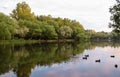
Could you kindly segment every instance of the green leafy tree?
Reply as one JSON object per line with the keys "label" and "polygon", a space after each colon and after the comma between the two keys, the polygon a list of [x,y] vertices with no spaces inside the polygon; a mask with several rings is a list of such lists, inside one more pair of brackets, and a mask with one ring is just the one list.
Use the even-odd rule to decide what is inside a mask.
{"label": "green leafy tree", "polygon": [[41,29],[42,23],[36,20],[36,21],[20,20],[19,21],[19,25],[22,30],[23,28],[23,31],[22,31],[26,39],[40,39],[41,33],[42,32]]}
{"label": "green leafy tree", "polygon": [[1,22],[3,23],[0,23],[0,39],[3,40],[7,40],[11,39],[11,34],[8,28],[5,23]]}
{"label": "green leafy tree", "polygon": [[[31,12],[31,8],[29,6],[26,2],[21,2],[23,3],[18,3],[16,8],[13,10],[11,14],[10,14],[12,18],[1,13],[0,14],[0,21],[1,33],[0,38],[3,39],[10,39],[14,36],[15,38],[32,39],[46,39],[44,40],[53,39],[65,39],[63,38],[68,39],[83,39],[88,37],[88,36],[85,32],[84,27],[78,22],[74,20],[71,20],[67,18],[59,18],[61,17],[55,18],[50,15],[46,16],[42,15],[38,16],[35,16],[34,13]],[[5,37],[2,37],[3,36]]]}
{"label": "green leafy tree", "polygon": [[53,17],[50,15],[46,16],[40,15],[42,16],[37,16],[37,20],[40,22],[42,22],[47,25],[50,25],[54,27],[56,32],[58,33],[59,26],[58,22],[55,21],[55,18],[51,18]]}
{"label": "green leafy tree", "polygon": [[72,37],[73,38],[77,40],[80,40],[81,38],[81,40],[86,38],[87,36],[85,33],[85,31],[82,25],[78,22],[74,20],[72,21],[71,22],[71,26],[70,26],[72,29],[73,30]]}
{"label": "green leafy tree", "polygon": [[110,36],[108,32],[100,31],[102,32],[97,32],[92,34],[91,37],[91,39],[96,40],[108,40]]}
{"label": "green leafy tree", "polygon": [[32,39],[40,39],[41,37],[42,29],[41,31],[42,22],[38,21],[32,21],[34,22],[28,21],[27,20],[26,24],[29,29],[28,37],[29,35],[31,38]]}
{"label": "green leafy tree", "polygon": [[110,33],[110,37],[113,41],[117,41],[120,40],[120,36],[118,35],[119,34],[114,31],[114,30]]}
{"label": "green leafy tree", "polygon": [[46,22],[50,20],[54,20],[53,19],[51,15],[46,16],[44,15],[39,15],[41,16],[37,16],[37,19],[40,21],[45,21],[43,22],[47,21]]}
{"label": "green leafy tree", "polygon": [[42,39],[56,39],[57,38],[57,34],[54,27],[50,25],[44,25],[41,27],[42,31],[42,36],[41,34]]}
{"label": "green leafy tree", "polygon": [[11,15],[11,17],[15,18],[17,20],[23,19],[30,20],[34,20],[35,18],[35,17],[34,13],[31,13],[31,9],[27,3],[25,2],[21,2],[23,3],[18,3],[16,9],[14,9],[10,15]]}
{"label": "green leafy tree", "polygon": [[0,30],[1,32],[0,33],[1,39],[5,39],[3,40],[7,39],[11,39],[12,37],[12,35],[13,37],[16,32],[17,26],[18,26],[16,21],[12,19],[8,16],[2,13],[0,13]]}
{"label": "green leafy tree", "polygon": [[68,26],[61,26],[59,30],[60,37],[63,38],[70,38],[72,35],[72,31],[73,33],[72,29]]}
{"label": "green leafy tree", "polygon": [[24,20],[19,20],[18,23],[19,25],[17,33],[19,36],[19,37],[24,38],[27,34],[29,32],[29,28],[24,24]]}
{"label": "green leafy tree", "polygon": [[117,3],[112,7],[110,8],[110,12],[112,15],[110,19],[111,19],[112,23],[110,23],[109,27],[115,28],[114,29],[114,31],[119,34],[120,34],[120,0],[116,0]]}

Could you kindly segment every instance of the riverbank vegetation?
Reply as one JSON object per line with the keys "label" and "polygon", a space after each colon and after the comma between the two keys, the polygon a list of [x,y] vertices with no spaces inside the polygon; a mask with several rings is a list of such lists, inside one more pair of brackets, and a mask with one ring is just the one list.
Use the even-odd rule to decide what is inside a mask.
{"label": "riverbank vegetation", "polygon": [[31,13],[31,8],[29,6],[26,2],[21,2],[23,3],[18,3],[16,8],[14,9],[10,15],[11,16],[8,16],[2,13],[0,13],[0,40],[4,40],[19,39],[24,39],[29,40],[27,39],[34,40],[49,40],[66,39],[83,40],[85,40],[89,38],[85,31],[84,27],[78,22],[75,20],[71,20],[67,18],[59,18],[61,17],[55,18],[50,15],[46,16],[44,15],[36,16],[32,11]]}
{"label": "riverbank vegetation", "polygon": [[110,20],[113,22],[110,22],[109,26],[111,29],[111,27],[115,30],[113,31],[119,34],[120,34],[120,0],[116,0],[116,4],[113,5],[109,10],[111,14]]}
{"label": "riverbank vegetation", "polygon": [[114,47],[119,47],[120,45],[120,43],[116,43],[112,42],[111,43],[105,42],[88,42],[84,43],[70,43],[54,44],[33,44],[27,45],[29,44],[21,45],[14,45],[10,44],[0,45],[0,66],[0,75],[6,74],[7,72],[12,71],[19,77],[29,77],[30,73],[31,73],[31,69],[33,69],[37,66],[36,65],[41,67],[44,66],[50,66],[56,64],[58,64],[66,62],[66,63],[71,60],[75,60],[75,59],[79,58],[78,55],[82,55],[83,54],[85,50],[93,50],[97,47],[107,47],[105,46]]}
{"label": "riverbank vegetation", "polygon": [[6,15],[2,13],[0,13],[0,40],[21,40],[19,39],[28,40],[36,40],[40,41],[49,40],[48,42],[55,41],[53,42],[63,41],[67,41],[65,40],[71,41],[69,40],[73,41],[77,40],[78,41],[86,41],[90,39],[93,40],[101,40],[105,41],[112,40],[120,40],[120,22],[119,24],[120,18],[119,20],[120,14],[117,12],[120,12],[119,7],[120,9],[119,4],[120,4],[119,0],[117,2],[117,4],[110,8],[110,13],[112,14],[111,19],[114,23],[111,22],[109,26],[112,27],[113,27],[114,30],[112,32],[108,32],[100,31],[102,32],[97,32],[94,30],[85,30],[83,26],[79,22],[75,20],[71,20],[67,18],[63,18],[57,17],[58,18],[53,17],[50,15],[47,16],[43,15],[35,15],[34,12],[31,12],[31,8],[30,7],[26,2],[18,3],[16,7],[10,14],[10,16]]}
{"label": "riverbank vegetation", "polygon": [[114,30],[110,32],[106,32],[102,31],[101,32],[97,32],[94,30],[86,30],[86,32],[89,36],[90,40],[95,41],[120,41],[120,37],[119,34],[114,31]]}
{"label": "riverbank vegetation", "polygon": [[113,35],[113,39],[116,40],[120,40],[120,0],[116,0],[116,4],[113,5],[109,10],[111,14],[110,20],[111,20],[110,24],[109,25],[110,28],[113,28],[112,35]]}

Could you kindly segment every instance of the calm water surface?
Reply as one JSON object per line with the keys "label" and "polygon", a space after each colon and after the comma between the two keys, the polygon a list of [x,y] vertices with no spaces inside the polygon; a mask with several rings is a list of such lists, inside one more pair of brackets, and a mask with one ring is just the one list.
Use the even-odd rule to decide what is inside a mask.
{"label": "calm water surface", "polygon": [[[120,43],[109,43],[105,42],[99,43],[87,42],[89,43],[77,43],[79,44],[73,43],[55,44],[41,44],[23,45],[17,45],[11,44],[13,45],[0,44],[0,77],[120,77]],[[86,59],[85,55],[89,55]]]}

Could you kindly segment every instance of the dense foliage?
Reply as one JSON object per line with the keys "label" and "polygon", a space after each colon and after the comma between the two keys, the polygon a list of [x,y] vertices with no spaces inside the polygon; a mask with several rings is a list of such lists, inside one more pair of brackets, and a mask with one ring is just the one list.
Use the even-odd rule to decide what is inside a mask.
{"label": "dense foliage", "polygon": [[87,36],[83,27],[80,23],[74,20],[71,20],[67,18],[59,18],[61,17],[55,18],[49,15],[47,16],[42,15],[38,16],[35,16],[33,12],[31,12],[31,8],[29,6],[26,2],[21,2],[23,3],[18,3],[16,8],[14,9],[10,15],[11,16],[8,16],[2,13],[0,13],[0,38],[1,40],[16,39],[21,39],[19,38],[26,39],[37,39],[35,40],[42,39],[46,40],[51,39],[72,39],[81,40],[88,39],[88,36]]}
{"label": "dense foliage", "polygon": [[13,37],[15,33],[18,25],[17,26],[17,22],[8,16],[7,16],[2,13],[0,13],[0,39],[4,40],[7,39],[7,40],[12,38],[12,35]]}
{"label": "dense foliage", "polygon": [[89,43],[85,43],[75,44],[77,43],[69,44],[65,43],[67,44],[62,43],[64,44],[40,44],[36,45],[38,44],[22,45],[18,45],[12,44],[14,45],[10,44],[0,45],[0,76],[5,73],[9,72],[11,69],[17,77],[31,77],[29,76],[32,71],[32,69],[34,69],[36,65],[39,66],[50,66],[56,63],[58,64],[63,62],[67,62],[72,59],[69,59],[73,57],[77,54],[81,54],[84,51],[88,44]]}
{"label": "dense foliage", "polygon": [[116,34],[116,31],[113,30],[110,35],[111,39],[114,41],[120,41],[120,36],[117,32]]}
{"label": "dense foliage", "polygon": [[114,32],[118,33],[119,35],[120,33],[120,0],[116,0],[117,3],[112,7],[110,8],[110,12],[112,15],[110,19],[111,19],[112,23],[111,22],[109,26],[114,28]]}
{"label": "dense foliage", "polygon": [[87,32],[91,40],[97,40],[97,41],[101,40],[106,41],[107,40],[111,40],[111,33],[106,32],[102,31],[101,32],[97,32],[93,30],[86,30],[86,34]]}
{"label": "dense foliage", "polygon": [[0,76],[2,76],[7,73],[8,73],[7,76],[9,76],[9,72],[13,71],[16,76],[19,77],[30,77],[30,75],[33,69],[35,69],[36,65],[38,67],[46,66],[48,67],[52,65],[66,62],[66,63],[72,60],[74,60],[78,59],[78,54],[82,56],[83,52],[86,50],[90,49],[92,50],[96,48],[97,47],[104,47],[108,46],[115,47],[119,47],[120,45],[120,43],[116,43],[110,42],[112,43],[104,42],[94,42],[90,43],[89,42],[85,43],[80,43],[76,44],[76,43],[69,44],[65,43],[61,44],[35,44],[25,45],[7,44],[1,45],[0,43]]}
{"label": "dense foliage", "polygon": [[110,24],[110,27],[113,27],[114,29],[111,33],[103,32],[96,32],[93,30],[84,30],[83,26],[78,22],[74,20],[71,20],[67,18],[59,18],[61,17],[55,18],[50,15],[47,16],[43,15],[36,16],[34,13],[35,12],[31,12],[31,8],[29,6],[26,2],[18,3],[16,8],[14,9],[10,15],[11,16],[8,16],[2,13],[0,13],[0,40],[20,39],[29,39],[34,40],[32,39],[39,40],[49,40],[69,39],[82,40],[86,40],[90,38],[90,39],[99,40],[104,40],[115,39],[119,40],[120,32],[120,13],[120,1],[118,0],[117,0],[117,4],[115,5],[111,8],[110,9],[111,15],[112,13],[111,20],[114,22]]}
{"label": "dense foliage", "polygon": [[34,13],[31,13],[31,9],[27,3],[25,2],[21,2],[23,3],[18,3],[16,9],[14,9],[10,15],[11,15],[11,17],[15,18],[17,20],[23,19],[30,20],[34,20],[35,18],[35,17]]}

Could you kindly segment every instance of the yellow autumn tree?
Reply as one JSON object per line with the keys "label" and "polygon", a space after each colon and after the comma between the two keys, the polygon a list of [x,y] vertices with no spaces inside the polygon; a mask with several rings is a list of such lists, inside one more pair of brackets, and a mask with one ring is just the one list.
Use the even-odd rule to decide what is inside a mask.
{"label": "yellow autumn tree", "polygon": [[21,2],[23,3],[18,3],[16,8],[14,9],[10,15],[11,15],[11,17],[16,19],[17,20],[23,19],[26,20],[34,20],[35,18],[34,12],[31,12],[31,8],[29,6],[26,2]]}

